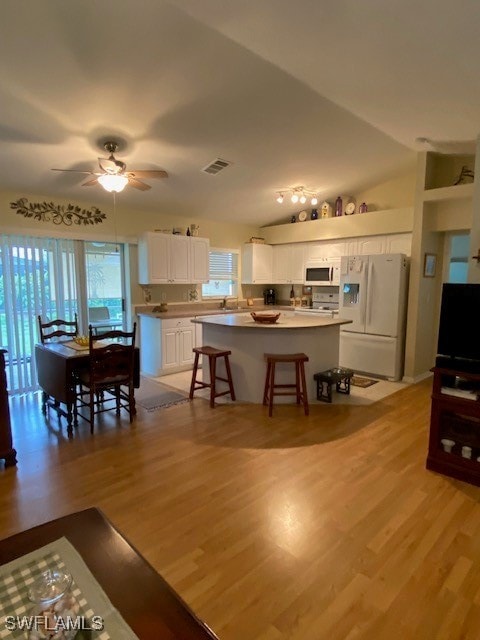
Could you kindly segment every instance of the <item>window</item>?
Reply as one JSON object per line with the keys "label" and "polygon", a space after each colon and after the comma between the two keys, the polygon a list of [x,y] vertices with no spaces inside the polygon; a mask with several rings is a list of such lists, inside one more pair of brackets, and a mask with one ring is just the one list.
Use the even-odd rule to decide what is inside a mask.
{"label": "window", "polygon": [[202,298],[214,297],[237,296],[238,282],[238,252],[226,249],[211,249],[209,253],[209,283],[202,285]]}
{"label": "window", "polygon": [[448,278],[447,282],[454,283],[467,283],[468,261],[470,240],[469,235],[461,234],[453,234],[450,239],[450,253],[448,269]]}

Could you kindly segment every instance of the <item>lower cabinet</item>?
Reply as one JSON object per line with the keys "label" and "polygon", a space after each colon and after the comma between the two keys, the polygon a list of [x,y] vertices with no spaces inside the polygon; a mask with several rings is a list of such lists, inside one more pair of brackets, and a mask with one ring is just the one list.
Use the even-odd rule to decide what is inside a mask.
{"label": "lower cabinet", "polygon": [[475,485],[480,487],[480,371],[473,373],[435,367],[433,385],[429,445],[426,468]]}
{"label": "lower cabinet", "polygon": [[[162,330],[162,369],[164,373],[190,368],[193,363],[193,349],[195,345],[195,330],[194,326],[191,322],[191,318],[188,319],[168,320],[162,322]],[[186,320],[191,326],[186,326]]]}
{"label": "lower cabinet", "polygon": [[195,325],[191,322],[193,317],[182,318],[162,319],[154,316],[140,315],[140,343],[141,369],[143,373],[153,376],[158,376],[192,368],[194,358],[193,349],[195,345]]}

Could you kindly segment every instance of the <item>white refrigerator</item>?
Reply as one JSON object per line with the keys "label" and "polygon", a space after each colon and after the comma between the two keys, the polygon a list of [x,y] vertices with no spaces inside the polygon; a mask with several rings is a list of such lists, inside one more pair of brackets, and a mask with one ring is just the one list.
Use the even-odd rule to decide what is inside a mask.
{"label": "white refrigerator", "polygon": [[408,266],[406,256],[402,254],[380,254],[341,257],[340,284],[339,317],[353,322],[342,326],[340,334],[340,344],[339,365],[355,371],[393,380],[399,380],[403,375],[405,333],[407,302],[407,284]]}

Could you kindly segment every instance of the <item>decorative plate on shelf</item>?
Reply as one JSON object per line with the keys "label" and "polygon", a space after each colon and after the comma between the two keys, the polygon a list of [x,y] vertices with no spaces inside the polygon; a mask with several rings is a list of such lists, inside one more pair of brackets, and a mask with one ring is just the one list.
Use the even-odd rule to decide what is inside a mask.
{"label": "decorative plate on shelf", "polygon": [[303,222],[303,221],[307,220],[307,218],[308,214],[306,210],[302,210],[298,215],[298,220]]}
{"label": "decorative plate on shelf", "polygon": [[347,215],[351,215],[355,213],[355,203],[351,201],[349,202],[348,202],[345,208],[345,214]]}
{"label": "decorative plate on shelf", "polygon": [[252,312],[250,314],[255,322],[260,323],[269,324],[273,324],[277,322],[281,314],[279,313],[265,313],[261,314],[261,313]]}

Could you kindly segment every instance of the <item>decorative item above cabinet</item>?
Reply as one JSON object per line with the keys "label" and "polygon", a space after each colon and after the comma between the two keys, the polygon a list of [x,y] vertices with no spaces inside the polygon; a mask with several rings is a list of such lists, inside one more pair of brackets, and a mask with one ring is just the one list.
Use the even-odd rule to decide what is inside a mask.
{"label": "decorative item above cabinet", "polygon": [[139,284],[189,284],[206,283],[209,279],[209,240],[205,238],[151,232],[147,232],[139,236],[138,254]]}

